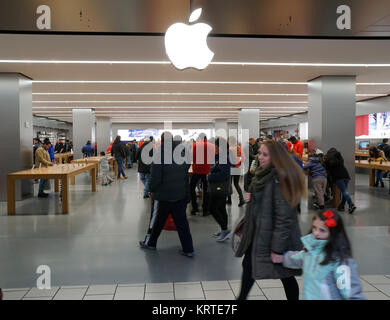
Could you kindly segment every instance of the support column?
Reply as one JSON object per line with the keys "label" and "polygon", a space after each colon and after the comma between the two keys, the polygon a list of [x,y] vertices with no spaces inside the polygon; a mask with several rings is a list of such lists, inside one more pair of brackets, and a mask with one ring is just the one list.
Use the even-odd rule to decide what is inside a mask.
{"label": "support column", "polygon": [[308,89],[308,119],[309,147],[319,148],[326,153],[332,146],[342,153],[346,167],[351,177],[350,185],[350,192],[354,194],[355,186],[355,128],[356,106],[356,76],[322,76],[309,82]]}
{"label": "support column", "polygon": [[105,151],[109,147],[111,140],[112,136],[111,135],[112,130],[111,129],[111,118],[109,117],[97,117],[96,120],[96,139],[98,156],[101,151]]}
{"label": "support column", "polygon": [[95,118],[94,113],[92,109],[73,109],[73,143],[74,159],[82,158],[82,151],[81,153],[82,148],[86,143],[89,139],[94,147],[95,139]]}
{"label": "support column", "polygon": [[226,119],[215,119],[214,122],[214,136],[217,137],[222,137],[226,139],[228,138],[228,124]]}
{"label": "support column", "polygon": [[238,112],[238,130],[247,129],[249,133],[249,137],[254,138],[259,138],[260,134],[259,120],[259,109],[240,109],[242,110]]}
{"label": "support column", "polygon": [[[33,162],[32,146],[33,132],[32,101],[32,80],[24,75],[16,73],[0,73],[0,127],[3,133],[0,138],[0,149],[3,153],[0,166],[0,201],[6,201],[7,197],[6,178],[7,174],[13,172],[32,168]],[[15,200],[21,200],[23,196],[33,194],[33,186],[31,181],[24,180],[16,182],[15,191]]]}

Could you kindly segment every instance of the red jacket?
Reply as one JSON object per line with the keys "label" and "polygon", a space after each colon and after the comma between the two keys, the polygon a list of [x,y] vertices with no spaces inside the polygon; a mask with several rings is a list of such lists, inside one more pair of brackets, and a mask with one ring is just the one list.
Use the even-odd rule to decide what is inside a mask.
{"label": "red jacket", "polygon": [[[203,142],[197,142],[193,145],[192,150],[192,154],[193,160],[192,169],[193,173],[198,174],[209,174],[210,170],[210,166],[213,159],[215,155],[215,146],[212,144],[206,141],[201,141]],[[202,155],[204,156],[200,159],[197,159],[197,154]]]}
{"label": "red jacket", "polygon": [[299,154],[302,159],[303,155],[304,147],[303,141],[302,143],[299,139],[296,144],[293,144],[293,151],[294,151],[298,154]]}

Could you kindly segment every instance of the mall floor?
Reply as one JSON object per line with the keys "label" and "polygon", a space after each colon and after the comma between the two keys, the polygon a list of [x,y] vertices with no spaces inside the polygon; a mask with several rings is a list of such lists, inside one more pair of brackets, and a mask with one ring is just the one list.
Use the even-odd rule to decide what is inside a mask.
{"label": "mall floor", "polygon": [[[70,187],[70,214],[61,215],[61,205],[58,194],[52,192],[48,199],[31,198],[17,203],[15,216],[6,216],[6,203],[0,203],[0,288],[11,288],[12,296],[22,298],[48,298],[73,292],[83,298],[101,298],[119,296],[164,299],[186,297],[185,290],[189,286],[199,294],[188,298],[216,298],[211,291],[218,290],[227,298],[233,298],[237,292],[241,275],[241,260],[233,256],[230,239],[224,243],[217,243],[210,235],[219,229],[212,217],[188,216],[196,254],[193,259],[179,255],[180,245],[177,233],[173,231],[164,231],[160,237],[157,251],[146,251],[139,248],[138,241],[143,239],[148,226],[150,211],[150,199],[142,198],[142,185],[138,178],[137,171],[133,169],[126,169],[129,179],[117,181],[110,186],[98,186],[96,194],[90,191],[90,178],[87,174],[77,176],[75,185]],[[390,197],[387,180],[385,189],[368,187],[368,175],[357,174],[355,201],[358,208],[354,214],[342,213],[345,222],[364,287],[373,298],[390,299]],[[252,293],[253,298],[264,299],[283,296],[280,280],[258,281]],[[39,274],[35,272],[39,265],[48,265],[51,270],[51,284],[53,288],[47,297],[34,289]],[[300,222],[303,234],[309,231],[313,210],[308,210],[308,203],[303,201]],[[232,206],[228,206],[229,220],[234,224],[245,210],[237,206],[238,200],[235,193]]]}

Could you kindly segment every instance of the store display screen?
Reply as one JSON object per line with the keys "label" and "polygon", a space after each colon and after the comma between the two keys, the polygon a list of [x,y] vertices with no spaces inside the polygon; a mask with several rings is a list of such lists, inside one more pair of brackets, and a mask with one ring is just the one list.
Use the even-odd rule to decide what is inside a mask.
{"label": "store display screen", "polygon": [[359,149],[368,149],[370,142],[371,141],[360,141],[359,144]]}

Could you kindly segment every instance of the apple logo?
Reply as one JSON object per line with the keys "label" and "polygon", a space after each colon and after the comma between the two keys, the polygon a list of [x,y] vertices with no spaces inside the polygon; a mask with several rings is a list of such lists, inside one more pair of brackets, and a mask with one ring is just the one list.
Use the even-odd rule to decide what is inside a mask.
{"label": "apple logo", "polygon": [[[207,35],[213,29],[208,24],[200,23],[189,25],[182,23],[175,23],[168,28],[165,35],[165,46],[166,52],[173,65],[178,69],[181,70],[188,68],[195,68],[199,70],[205,69],[209,64],[213,58],[214,54],[207,46]],[[191,23],[197,21],[201,15],[202,9],[200,8],[192,12],[189,21]]]}

